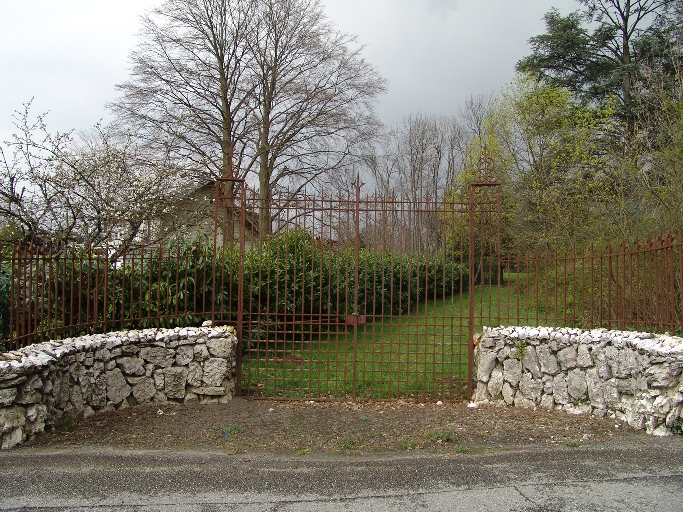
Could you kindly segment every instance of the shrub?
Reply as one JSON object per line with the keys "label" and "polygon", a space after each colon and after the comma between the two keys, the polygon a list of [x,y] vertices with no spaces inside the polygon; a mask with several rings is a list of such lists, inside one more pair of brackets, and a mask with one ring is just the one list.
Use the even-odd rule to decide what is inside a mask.
{"label": "shrub", "polygon": [[[46,331],[53,337],[70,336],[101,330],[198,325],[215,311],[223,321],[233,320],[238,304],[238,285],[240,269],[240,252],[236,245],[214,252],[213,247],[198,242],[187,246],[123,256],[113,263],[103,256],[83,251],[64,257],[27,257],[15,276],[17,293],[13,299],[23,332]],[[364,248],[356,255],[353,249],[336,249],[320,243],[303,230],[295,230],[254,243],[244,255],[244,314],[261,316],[260,321],[272,323],[274,332],[285,330],[277,324],[286,321],[304,325],[316,316],[342,317],[354,313],[355,265],[358,260],[358,313],[369,315],[398,315],[412,312],[426,299],[452,296],[459,291],[466,272],[460,264],[443,257],[393,253]],[[0,275],[0,324],[7,333],[9,272],[3,270]]]}

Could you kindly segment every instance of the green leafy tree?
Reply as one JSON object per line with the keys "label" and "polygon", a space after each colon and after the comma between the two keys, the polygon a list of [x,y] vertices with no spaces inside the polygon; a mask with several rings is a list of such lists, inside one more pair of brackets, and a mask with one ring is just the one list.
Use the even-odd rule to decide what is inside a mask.
{"label": "green leafy tree", "polygon": [[546,33],[530,38],[532,54],[518,62],[516,69],[529,72],[558,86],[565,87],[582,99],[603,103],[612,95],[618,96],[625,113],[629,113],[635,88],[642,66],[656,57],[663,40],[667,38],[666,28],[671,0],[577,0],[585,7],[564,17],[555,8],[545,15]]}
{"label": "green leafy tree", "polygon": [[605,151],[605,134],[614,129],[614,103],[599,107],[577,103],[570,90],[537,80],[532,75],[519,74],[511,85],[497,99],[483,127],[481,136],[473,139],[468,146],[466,163],[451,197],[467,200],[470,183],[478,180],[481,155],[485,144],[497,179],[503,184],[502,207],[503,245],[509,249],[548,248],[556,249],[580,247],[597,238],[613,236],[608,225],[606,229],[601,220],[605,210],[616,199]]}
{"label": "green leafy tree", "polygon": [[613,191],[605,171],[607,167],[604,158],[604,134],[611,129],[614,107],[610,103],[603,107],[592,107],[573,102],[571,90],[536,81],[528,75],[520,75],[510,88],[501,98],[496,129],[510,165],[507,170],[515,199],[514,206],[515,211],[513,228],[518,236],[534,246],[550,248],[571,248],[607,233],[599,221],[603,205],[613,200]]}

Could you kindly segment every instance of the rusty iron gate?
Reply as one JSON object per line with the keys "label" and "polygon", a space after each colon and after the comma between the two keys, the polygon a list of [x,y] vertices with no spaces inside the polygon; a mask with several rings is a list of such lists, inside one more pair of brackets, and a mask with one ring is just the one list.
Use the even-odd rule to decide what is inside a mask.
{"label": "rusty iron gate", "polygon": [[259,197],[240,180],[218,180],[214,222],[200,228],[214,229],[214,244],[204,244],[201,239],[174,247],[142,247],[121,254],[106,247],[20,246],[0,249],[0,353],[34,343],[116,330],[199,325],[208,319],[237,326],[239,337],[239,393],[255,397],[305,398],[346,397],[467,398],[472,383],[472,336],[484,325],[525,325],[683,332],[683,236],[670,234],[654,240],[592,248],[584,253],[538,253],[501,256],[501,192],[489,159],[482,159],[480,180],[444,198],[363,196],[360,183],[345,197]]}
{"label": "rusty iron gate", "polygon": [[231,251],[239,263],[224,271],[237,273],[236,301],[225,292],[224,301],[235,305],[232,311],[214,314],[215,322],[235,322],[240,342],[238,361],[238,392],[241,396],[293,399],[377,398],[466,399],[472,392],[473,332],[495,312],[490,299],[473,293],[476,286],[496,284],[501,275],[498,255],[500,244],[500,185],[490,174],[490,160],[484,159],[482,181],[471,184],[464,199],[363,196],[360,181],[347,197],[280,196],[263,198],[239,180],[219,180],[216,187],[215,251]]}

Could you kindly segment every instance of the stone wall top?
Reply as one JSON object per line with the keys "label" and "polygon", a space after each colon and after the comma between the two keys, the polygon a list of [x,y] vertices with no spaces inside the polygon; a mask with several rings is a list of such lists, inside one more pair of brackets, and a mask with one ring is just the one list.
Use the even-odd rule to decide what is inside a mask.
{"label": "stone wall top", "polygon": [[661,335],[643,332],[609,330],[602,328],[587,330],[576,328],[528,327],[512,326],[514,327],[485,327],[483,338],[497,338],[506,337],[512,339],[526,340],[530,345],[538,345],[542,342],[556,343],[559,349],[578,344],[598,344],[604,346],[610,344],[616,347],[624,347],[628,346],[637,350],[642,350],[661,357],[674,356],[683,356],[683,338],[666,333]]}
{"label": "stone wall top", "polygon": [[105,334],[97,334],[40,343],[31,345],[12,351],[0,353],[0,387],[3,380],[8,380],[42,370],[63,357],[85,351],[109,350],[133,344],[142,344],[172,349],[181,345],[192,344],[202,337],[206,340],[227,336],[234,336],[235,331],[233,326],[218,326],[216,327],[199,327],[164,329],[159,328],[112,332]]}

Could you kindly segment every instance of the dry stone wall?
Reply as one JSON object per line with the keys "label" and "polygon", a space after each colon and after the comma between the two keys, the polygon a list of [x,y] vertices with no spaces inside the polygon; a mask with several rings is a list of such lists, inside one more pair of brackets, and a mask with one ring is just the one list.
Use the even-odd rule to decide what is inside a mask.
{"label": "dry stone wall", "polygon": [[477,375],[477,386],[474,399],[508,405],[553,408],[577,414],[590,413],[600,417],[610,416],[656,435],[670,435],[675,422],[680,418],[683,401],[683,339],[667,335],[657,336],[647,333],[561,328],[501,327],[485,329],[475,349],[475,360]]}
{"label": "dry stone wall", "polygon": [[62,420],[141,404],[196,401],[203,402],[223,402],[231,399],[234,388],[237,340],[233,327],[205,327],[196,328],[154,329],[109,333],[35,344],[18,350],[0,354],[0,446],[5,449],[21,443],[27,438]]}

